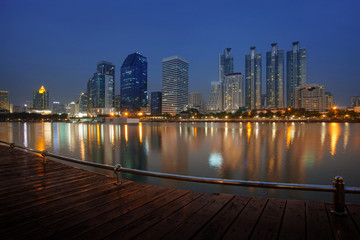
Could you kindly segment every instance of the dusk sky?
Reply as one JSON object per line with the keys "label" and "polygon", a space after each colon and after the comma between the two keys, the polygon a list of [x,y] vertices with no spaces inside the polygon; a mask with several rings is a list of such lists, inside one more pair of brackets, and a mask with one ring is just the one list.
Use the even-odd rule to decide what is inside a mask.
{"label": "dusk sky", "polygon": [[112,62],[116,68],[116,94],[120,93],[120,68],[127,55],[136,52],[142,53],[148,59],[148,92],[161,91],[161,62],[163,58],[176,55],[189,60],[189,90],[202,92],[206,100],[209,94],[211,81],[218,81],[218,55],[223,52],[224,48],[231,47],[231,52],[234,57],[234,71],[244,73],[245,63],[245,54],[249,53],[250,46],[256,46],[257,52],[262,53],[263,77],[263,92],[265,92],[265,79],[266,52],[270,50],[270,43],[277,42],[280,49],[291,50],[292,42],[299,41],[301,47],[307,48],[308,83],[317,83],[325,86],[325,90],[334,94],[336,105],[345,106],[350,105],[350,96],[360,96],[360,0],[294,1],[290,0],[278,1],[195,1],[181,0],[145,1],[97,1],[1,0],[0,5],[0,89],[9,91],[10,102],[16,105],[22,105],[27,100],[32,100],[32,90],[41,88],[42,83],[50,93],[50,102],[59,101],[64,104],[76,100],[79,94],[86,91],[87,80],[95,73],[97,62],[104,60]]}

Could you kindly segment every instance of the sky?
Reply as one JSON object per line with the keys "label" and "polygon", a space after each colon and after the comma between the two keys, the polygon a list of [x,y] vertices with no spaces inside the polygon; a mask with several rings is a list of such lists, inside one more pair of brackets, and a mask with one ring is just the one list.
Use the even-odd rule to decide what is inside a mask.
{"label": "sky", "polygon": [[9,101],[15,105],[21,105],[32,100],[32,92],[43,85],[49,91],[50,101],[58,101],[68,103],[76,100],[81,92],[86,92],[87,81],[96,71],[96,63],[102,60],[109,61],[116,65],[116,94],[120,93],[120,68],[127,55],[136,52],[142,53],[148,59],[148,92],[161,91],[161,60],[175,54],[189,61],[189,92],[200,91],[207,100],[209,94],[211,81],[218,81],[218,56],[228,47],[232,48],[231,52],[234,57],[234,72],[245,72],[245,55],[249,53],[251,46],[256,46],[256,51],[262,54],[263,75],[262,80],[264,93],[266,88],[265,83],[266,52],[270,50],[270,44],[277,41],[279,49],[291,50],[292,42],[299,41],[301,47],[307,48],[307,82],[325,85],[325,89],[334,95],[336,104],[340,106],[350,106],[350,96],[360,96],[360,1],[356,0],[341,1],[337,0],[296,1],[292,0],[273,1],[263,0],[252,1],[230,0],[205,1],[199,0],[140,0],[134,1],[106,0],[102,1],[68,0],[1,0],[0,8],[0,90],[9,91]]}

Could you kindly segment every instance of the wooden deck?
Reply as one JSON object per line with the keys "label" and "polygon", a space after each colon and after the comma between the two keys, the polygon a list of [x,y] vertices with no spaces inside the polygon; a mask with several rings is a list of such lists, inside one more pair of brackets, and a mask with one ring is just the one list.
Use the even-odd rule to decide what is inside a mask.
{"label": "wooden deck", "polygon": [[51,161],[44,165],[41,157],[17,150],[12,153],[8,147],[0,146],[0,239],[173,239],[317,239],[360,239],[360,204],[349,204],[345,207],[349,213],[347,217],[338,217],[329,213],[330,203],[240,196],[227,194],[209,194],[142,184],[129,181],[125,181],[120,187],[114,185],[116,179]]}

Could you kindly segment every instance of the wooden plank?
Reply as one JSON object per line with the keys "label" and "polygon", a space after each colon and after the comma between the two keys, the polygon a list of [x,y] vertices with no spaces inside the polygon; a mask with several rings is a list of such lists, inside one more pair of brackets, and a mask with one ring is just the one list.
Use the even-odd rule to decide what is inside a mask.
{"label": "wooden plank", "polygon": [[[143,212],[138,215],[144,216],[135,221],[119,229],[108,237],[111,238],[121,232],[125,239],[129,239],[149,229],[150,233],[149,234],[154,237],[153,233],[154,231],[157,238],[162,238],[162,236],[166,234],[165,230],[169,231],[168,227],[164,226],[171,222],[170,227],[175,227],[177,222],[182,221],[179,219],[185,218],[189,215],[194,213],[204,206],[210,201],[214,199],[212,195],[204,194],[191,194],[184,197],[180,198],[170,203],[159,208],[155,212],[154,210],[147,215]],[[147,239],[147,235],[142,237]]]}
{"label": "wooden plank", "polygon": [[351,217],[355,224],[359,232],[360,230],[360,205],[358,204],[346,204],[346,207],[350,217]]}
{"label": "wooden plank", "polygon": [[[195,213],[185,221],[181,222],[181,224],[166,235],[165,238],[172,239],[189,239],[197,233],[206,223],[210,222],[213,217],[222,209],[227,205],[234,196],[229,194],[212,194],[216,197],[205,206]],[[169,229],[171,229],[170,227],[169,225]]]}
{"label": "wooden plank", "polygon": [[299,240],[306,239],[306,206],[304,201],[294,200],[287,200],[287,202],[283,219],[281,226],[280,232],[279,239],[290,240]]}
{"label": "wooden plank", "polygon": [[319,202],[307,201],[306,204],[306,220],[307,238],[308,240],[329,239],[333,239],[333,237],[330,225],[327,214],[327,211],[324,203],[323,202]]}
{"label": "wooden plank", "polygon": [[244,209],[236,219],[224,235],[223,239],[249,239],[250,235],[252,232],[262,212],[268,201],[268,199],[264,198],[258,198],[252,197]]}
{"label": "wooden plank", "polygon": [[326,203],[326,207],[328,211],[328,215],[330,223],[335,239],[360,239],[360,235],[356,226],[350,216],[339,216],[335,215],[330,212],[334,204]]}
{"label": "wooden plank", "polygon": [[223,208],[220,213],[219,213],[194,236],[193,239],[220,239],[224,235],[226,231],[231,225],[235,219],[249,202],[251,198],[240,196],[235,196],[235,198],[231,200],[232,201]]}
{"label": "wooden plank", "polygon": [[113,192],[107,193],[103,193],[96,191],[89,191],[95,196],[91,198],[91,195],[83,195],[87,199],[82,200],[78,200],[77,204],[73,204],[65,207],[54,205],[53,209],[49,209],[44,215],[24,223],[19,226],[23,231],[19,232],[17,227],[11,229],[6,233],[11,236],[15,239],[24,239],[27,237],[36,236],[37,234],[42,232],[44,228],[53,230],[49,231],[49,234],[53,234],[54,231],[52,226],[56,226],[59,222],[69,220],[67,221],[71,221],[71,218],[77,215],[85,212],[90,211],[95,208],[101,208],[105,204],[109,203],[118,199],[132,194],[138,191],[143,190],[150,187],[149,185],[139,184],[130,182],[130,183],[123,186],[119,187]]}
{"label": "wooden plank", "polygon": [[[93,239],[102,239],[107,235],[109,239],[118,236],[121,231],[121,235],[125,232],[125,228],[129,225],[140,219],[144,218],[155,211],[157,212],[163,210],[159,210],[175,204],[180,206],[186,206],[190,202],[191,202],[204,194],[200,193],[194,193],[189,191],[181,190],[177,190],[169,194],[165,195],[162,197],[146,204],[141,207],[129,212],[106,223],[83,234],[78,236],[78,239],[85,239],[88,237],[93,237]],[[100,234],[104,232],[106,234]]]}

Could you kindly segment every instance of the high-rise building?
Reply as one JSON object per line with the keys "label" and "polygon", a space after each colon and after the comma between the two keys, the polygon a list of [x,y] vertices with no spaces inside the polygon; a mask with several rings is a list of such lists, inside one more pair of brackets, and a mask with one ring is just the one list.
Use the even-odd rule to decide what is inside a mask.
{"label": "high-rise building", "polygon": [[262,105],[261,103],[262,73],[261,54],[256,53],[256,47],[250,47],[250,54],[245,56],[245,74],[246,78],[245,95],[245,103],[247,108],[252,110],[255,109],[261,109]]}
{"label": "high-rise building", "polygon": [[211,86],[208,103],[207,104],[207,110],[211,112],[215,112],[222,111],[222,86],[221,88],[222,84],[219,82],[211,82]]}
{"label": "high-rise building", "polygon": [[9,112],[10,108],[9,110],[9,102],[8,95],[8,91],[0,91],[0,112]]}
{"label": "high-rise building", "polygon": [[49,108],[49,91],[48,91],[43,87],[45,86],[40,86],[42,87],[38,90],[34,90],[33,93],[33,109],[36,110],[48,110]]}
{"label": "high-rise building", "polygon": [[227,111],[240,110],[238,109],[245,106],[244,101],[244,78],[242,73],[233,73],[226,75],[223,84],[223,91],[224,101],[223,110]]}
{"label": "high-rise building", "polygon": [[287,83],[287,107],[295,107],[295,90],[296,88],[306,84],[307,78],[306,52],[306,48],[300,48],[299,42],[292,42],[292,50],[287,52],[287,75],[286,79]]}
{"label": "high-rise building", "polygon": [[351,107],[353,108],[359,106],[360,106],[360,96],[352,96],[351,99]]}
{"label": "high-rise building", "polygon": [[127,56],[127,57],[123,63],[121,69],[120,90],[120,94],[121,98],[120,105],[121,110],[135,111],[139,111],[143,108],[147,108],[147,102],[148,98],[147,91],[147,58],[137,52]]}
{"label": "high-rise building", "polygon": [[78,98],[77,104],[79,105],[79,113],[86,113],[87,111],[87,94],[83,93],[81,93]]}
{"label": "high-rise building", "polygon": [[60,102],[53,102],[52,107],[52,113],[55,114],[61,114],[66,113],[66,109],[64,104],[60,104]]}
{"label": "high-rise building", "polygon": [[186,60],[177,56],[171,56],[173,57],[164,58],[162,61],[162,113],[176,114],[180,113],[188,103],[188,69],[189,65]]}
{"label": "high-rise building", "polygon": [[303,85],[295,89],[295,108],[303,108],[308,111],[326,111],[327,104],[325,102],[325,91],[324,86],[319,85],[315,84],[306,84],[308,85]]}
{"label": "high-rise building", "polygon": [[271,43],[271,51],[266,53],[266,106],[269,108],[284,108],[284,50],[279,50],[277,44],[278,43]]}
{"label": "high-rise building", "polygon": [[334,96],[329,92],[325,92],[324,99],[325,97],[324,103],[325,101],[325,109],[328,110],[333,109],[334,105]]}
{"label": "high-rise building", "polygon": [[221,82],[224,80],[225,76],[234,72],[233,61],[233,57],[234,56],[230,55],[231,48],[226,48],[223,54],[219,54],[219,82]]}
{"label": "high-rise building", "polygon": [[156,92],[152,92],[151,95],[151,115],[161,115],[162,113],[162,93],[158,91]]}
{"label": "high-rise building", "polygon": [[115,67],[111,62],[102,61],[97,64],[97,71],[92,78],[89,79],[87,86],[87,109],[89,113],[104,114],[109,114],[114,111],[115,95]]}
{"label": "high-rise building", "polygon": [[203,112],[206,111],[206,104],[203,98],[202,93],[198,92],[192,92],[190,93],[189,94],[188,106],[191,108],[193,108],[199,110],[199,112]]}

